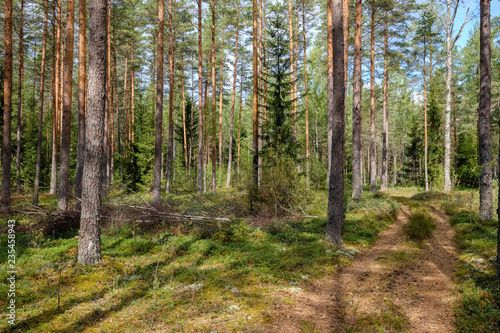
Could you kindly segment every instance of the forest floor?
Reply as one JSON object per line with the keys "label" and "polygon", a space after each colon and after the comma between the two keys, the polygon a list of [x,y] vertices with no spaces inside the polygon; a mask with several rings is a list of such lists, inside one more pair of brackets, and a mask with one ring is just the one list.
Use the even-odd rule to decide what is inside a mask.
{"label": "forest floor", "polygon": [[[484,221],[477,216],[478,192],[456,191],[450,194],[437,192],[419,193],[417,188],[396,188],[384,193],[364,193],[362,201],[347,200],[343,236],[345,247],[337,248],[324,241],[327,195],[325,190],[312,190],[296,197],[297,211],[274,216],[266,211],[266,203],[262,203],[259,214],[249,213],[246,192],[233,189],[197,196],[186,192],[165,196],[162,211],[152,210],[150,192],[115,191],[105,202],[102,232],[102,263],[88,267],[77,264],[79,221],[75,212],[64,215],[55,214],[56,197],[42,194],[40,208],[31,207],[29,195],[15,197],[12,215],[0,217],[0,295],[8,292],[6,219],[16,219],[16,327],[8,326],[3,311],[0,317],[0,332],[272,332],[500,332],[500,286],[495,278],[493,258],[496,244],[496,220]],[[410,240],[410,226],[420,216],[436,225],[429,239]],[[168,219],[177,216],[205,216],[209,220],[178,224]],[[7,308],[6,297],[0,299],[0,308]],[[215,216],[230,220],[212,220]]]}
{"label": "forest floor", "polygon": [[431,214],[434,219],[436,227],[431,238],[422,242],[409,241],[404,229],[412,212],[409,206],[403,205],[396,221],[381,234],[373,247],[360,254],[350,266],[341,269],[335,274],[325,279],[315,281],[309,289],[300,294],[295,294],[290,305],[279,305],[275,307],[276,320],[271,331],[296,332],[373,332],[377,331],[446,332],[455,332],[452,306],[455,299],[454,284],[458,255],[453,240],[454,232],[445,214],[439,209],[431,208]]}

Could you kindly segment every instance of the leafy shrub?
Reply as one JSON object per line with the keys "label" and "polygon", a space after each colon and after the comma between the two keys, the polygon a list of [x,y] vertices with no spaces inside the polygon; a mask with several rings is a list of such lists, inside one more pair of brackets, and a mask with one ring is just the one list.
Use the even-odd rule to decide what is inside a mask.
{"label": "leafy shrub", "polygon": [[433,231],[436,227],[431,216],[424,210],[419,210],[414,212],[408,217],[409,221],[405,228],[405,232],[410,239],[417,241],[423,241],[423,240],[431,237]]}

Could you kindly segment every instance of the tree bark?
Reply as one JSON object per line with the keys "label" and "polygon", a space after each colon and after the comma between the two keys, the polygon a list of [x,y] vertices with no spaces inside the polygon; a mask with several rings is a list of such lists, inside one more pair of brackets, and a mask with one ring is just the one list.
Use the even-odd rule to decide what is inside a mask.
{"label": "tree bark", "polygon": [[77,155],[77,163],[75,181],[75,208],[80,210],[81,206],[82,182],[84,159],[85,143],[85,133],[86,103],[86,89],[85,85],[86,71],[86,11],[86,0],[79,0],[79,55],[78,66],[79,70],[78,89],[78,132]]}
{"label": "tree bark", "polygon": [[198,194],[203,194],[203,171],[204,167],[203,134],[203,83],[202,68],[203,64],[202,43],[202,0],[198,0],[198,76],[199,96],[198,100],[199,114],[198,144],[198,159],[197,182],[197,190]]}
{"label": "tree bark", "polygon": [[480,197],[479,216],[484,219],[493,220],[492,166],[491,141],[491,125],[490,121],[491,117],[491,37],[490,14],[490,0],[480,0],[480,87],[479,106],[478,137],[479,141],[478,148],[478,159],[480,171]]}
{"label": "tree bark", "polygon": [[17,183],[16,192],[19,194],[21,190],[20,188],[21,184],[21,143],[22,121],[22,90],[24,78],[24,21],[24,0],[21,0],[20,18],[19,27],[19,44],[18,85],[17,125],[16,142],[17,140],[16,159]]}
{"label": "tree bark", "polygon": [[61,39],[62,13],[62,9],[61,0],[58,0],[57,7],[57,32],[55,38],[55,66],[53,66],[54,74],[54,88],[53,105],[52,128],[52,152],[51,171],[50,194],[56,195],[57,181],[57,162],[58,140],[58,135],[59,131],[58,124],[58,117],[60,105],[59,103],[60,89],[60,75],[59,77],[60,69],[60,61]]}
{"label": "tree bark", "polygon": [[[381,179],[381,190],[386,191],[388,186],[389,161],[388,163],[389,155],[388,151],[389,147],[388,124],[388,56],[389,58],[388,33],[387,20],[385,20],[384,24],[384,71],[383,94],[383,117],[382,150],[382,157],[381,162],[382,166]],[[386,9],[386,17],[388,16],[388,12]]]}
{"label": "tree bark", "polygon": [[40,96],[38,118],[37,146],[36,159],[35,176],[34,187],[34,191],[32,203],[34,206],[38,206],[39,192],[39,185],[41,162],[41,147],[42,143],[43,121],[44,97],[45,74],[46,52],[46,46],[48,31],[47,23],[48,19],[48,0],[44,0],[44,25],[43,36],[42,51],[41,66],[40,87],[39,94]]}
{"label": "tree bark", "polygon": [[211,27],[212,45],[211,58],[212,80],[212,131],[211,140],[212,150],[211,154],[212,170],[212,192],[216,192],[216,91],[215,58],[215,0],[211,0],[211,5],[212,18]]}
{"label": "tree bark", "polygon": [[362,161],[362,130],[361,119],[362,109],[361,105],[362,101],[361,93],[362,87],[361,60],[362,8],[362,0],[356,0],[355,15],[355,27],[354,50],[353,84],[353,113],[352,117],[353,121],[353,130],[352,185],[352,198],[358,200],[362,200],[362,169],[361,165]]}
{"label": "tree bark", "polygon": [[424,35],[424,44],[423,67],[423,81],[424,85],[423,89],[424,93],[424,165],[425,187],[425,191],[429,191],[428,172],[428,148],[427,113],[427,93],[426,70],[426,57],[427,51],[426,38]]}
{"label": "tree bark", "polygon": [[258,104],[258,58],[258,7],[257,0],[252,0],[253,6],[252,10],[253,16],[253,28],[252,32],[253,40],[252,52],[253,56],[253,85],[252,102],[253,100],[252,108],[253,118],[252,116],[253,128],[253,157],[252,161],[253,179],[253,185],[256,189],[258,186],[258,176],[259,170],[258,159],[259,155],[258,146],[259,139]]}
{"label": "tree bark", "polygon": [[153,206],[159,207],[161,203],[161,172],[162,150],[162,140],[163,118],[163,65],[164,31],[164,0],[158,0],[158,27],[157,50],[157,68],[156,73],[157,77],[156,88],[156,109],[155,113],[156,117],[155,122],[155,148],[154,171],[153,203]]}
{"label": "tree bark", "polygon": [[231,183],[232,161],[233,132],[235,103],[236,93],[237,68],[238,52],[239,23],[239,7],[240,5],[238,0],[237,4],[236,15],[236,27],[235,48],[234,65],[233,80],[233,84],[231,105],[231,109],[230,128],[228,153],[229,153],[228,159],[228,163],[227,180],[226,187],[230,187]]}
{"label": "tree bark", "polygon": [[185,55],[181,54],[181,80],[182,102],[182,117],[183,139],[184,159],[186,171],[188,168],[188,159],[187,138],[187,134],[186,113],[185,92],[185,88],[184,63],[184,56]]}
{"label": "tree bark", "polygon": [[[219,166],[220,178],[222,178],[222,126],[223,104],[223,82],[224,84],[223,77],[223,60],[224,54],[222,50],[221,54],[220,69],[220,78],[219,99],[219,145],[218,149],[219,157]],[[224,30],[223,28],[222,36],[221,40],[224,40]]]}
{"label": "tree bark", "polygon": [[306,32],[306,17],[305,4],[305,0],[303,0],[302,4],[303,38],[304,62],[304,83],[305,93],[304,91],[305,99],[305,119],[306,153],[306,190],[309,190],[310,187],[309,182],[309,178],[310,162],[309,160],[310,156],[309,145],[309,126],[308,93],[308,86],[307,63],[307,55]]}
{"label": "tree bark", "polygon": [[101,217],[101,199],[100,195],[101,187],[101,164],[103,145],[104,124],[106,108],[107,45],[107,0],[90,0],[89,23],[89,48],[88,101],[86,133],[85,162],[82,183],[82,204],[79,236],[78,263],[85,265],[92,265],[102,260],[101,251],[100,229]]}
{"label": "tree bark", "polygon": [[238,138],[237,159],[237,167],[238,177],[240,174],[240,158],[241,138],[241,122],[242,104],[243,84],[243,65],[242,67],[240,77],[240,89],[239,112],[238,133]]}
{"label": "tree bark", "polygon": [[375,0],[371,0],[371,36],[370,59],[370,123],[371,127],[370,144],[370,187],[372,193],[376,193],[377,189],[377,171],[376,148],[376,139],[375,116]]}
{"label": "tree bark", "polygon": [[[289,27],[289,39],[290,39],[289,43],[290,51],[289,49],[290,55],[290,80],[292,83],[290,94],[291,93],[290,99],[293,101],[295,100],[295,94],[294,73],[294,46],[293,39],[294,41],[293,24],[293,9],[292,0],[288,0]],[[293,103],[292,110],[292,123],[293,121],[292,127],[293,137],[296,138],[296,116],[297,118],[296,112],[295,103]]]}
{"label": "tree bark", "polygon": [[[327,92],[333,89],[333,74],[334,70],[333,65],[333,50],[334,46],[332,45],[333,41],[333,17],[332,0],[327,0]],[[333,114],[334,110],[333,102],[333,98],[327,98],[327,166],[327,187],[330,183],[330,178],[331,170],[330,170],[332,159],[331,153],[332,149]]]}
{"label": "tree bark", "polygon": [[[345,125],[344,120],[345,104],[344,57],[344,42],[342,0],[328,0],[328,4],[327,8],[333,10],[332,19],[332,31],[330,35],[333,40],[327,44],[334,49],[330,52],[333,56],[333,74],[327,78],[333,81],[328,83],[329,88],[327,97],[329,102],[327,105],[333,109],[328,111],[332,116],[332,142],[331,157],[336,156],[331,161],[328,191],[329,197],[325,239],[329,242],[337,245],[342,244],[342,229],[344,217],[344,143]],[[329,2],[333,2],[332,6]]]}
{"label": "tree bark", "polygon": [[7,212],[11,210],[11,153],[11,124],[12,102],[12,80],[13,64],[12,41],[12,0],[5,0],[5,54],[4,59],[5,63],[4,72],[5,77],[4,84],[4,103],[3,126],[2,168],[2,193],[0,205],[0,211]]}
{"label": "tree bark", "polygon": [[74,30],[74,12],[75,8],[74,4],[74,0],[67,0],[67,19],[65,43],[67,46],[65,51],[64,64],[64,86],[62,120],[61,145],[60,183],[59,189],[58,208],[57,206],[58,211],[64,211],[69,209],[69,173],[70,147],[71,115],[72,82],[73,66],[73,52]]}
{"label": "tree bark", "polygon": [[166,166],[166,193],[171,193],[171,187],[173,170],[172,170],[174,151],[174,139],[173,135],[174,123],[174,69],[174,45],[175,41],[174,36],[173,23],[172,0],[169,0],[169,82],[170,86],[169,91],[169,112],[168,135],[167,155]]}

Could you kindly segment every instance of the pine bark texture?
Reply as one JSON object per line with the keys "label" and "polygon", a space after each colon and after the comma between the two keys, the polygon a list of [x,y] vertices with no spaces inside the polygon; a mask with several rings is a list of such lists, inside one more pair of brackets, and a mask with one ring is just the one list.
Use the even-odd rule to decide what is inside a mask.
{"label": "pine bark texture", "polygon": [[362,145],[362,126],[361,122],[362,118],[362,96],[361,53],[362,21],[362,0],[356,0],[355,13],[355,25],[353,75],[353,112],[352,116],[353,126],[353,138],[352,167],[352,198],[358,200],[362,199]]}
{"label": "pine bark texture", "polygon": [[82,202],[79,237],[78,262],[84,265],[92,265],[102,260],[100,234],[101,212],[101,199],[100,195],[101,185],[101,165],[103,146],[104,125],[106,106],[107,46],[107,0],[90,0],[89,15],[89,41],[88,103],[86,133],[85,162],[82,183]]}
{"label": "pine bark texture", "polygon": [[198,194],[202,194],[204,189],[203,188],[203,183],[204,155],[203,144],[203,107],[202,103],[203,99],[203,83],[202,68],[203,64],[202,43],[202,1],[198,0],[198,76],[199,96],[198,100],[199,116],[198,143],[198,159],[197,182],[197,190]]}
{"label": "pine bark texture", "polygon": [[216,154],[216,98],[216,91],[215,56],[215,0],[212,0],[211,5],[212,18],[211,25],[212,48],[211,55],[212,82],[212,120],[212,125],[211,144],[212,148],[211,152],[211,156],[212,186],[212,192],[216,192],[216,165],[217,161]]}
{"label": "pine bark texture", "polygon": [[493,220],[492,165],[491,142],[491,39],[490,12],[490,0],[480,0],[480,83],[479,106],[478,133],[478,159],[480,171],[480,197],[479,216],[484,219]]}
{"label": "pine bark texture", "polygon": [[58,211],[64,211],[69,209],[69,175],[71,124],[71,109],[73,65],[73,52],[74,30],[74,13],[75,9],[74,0],[67,0],[67,16],[65,44],[67,45],[64,60],[63,87],[63,99],[61,143],[60,185],[59,188]]}
{"label": "pine bark texture", "polygon": [[330,175],[328,190],[329,197],[328,202],[328,210],[325,240],[334,244],[342,244],[342,229],[344,217],[344,207],[343,203],[344,193],[344,143],[345,125],[344,121],[345,105],[344,56],[344,45],[343,22],[342,0],[328,0],[333,2],[332,7],[328,6],[333,10],[332,21],[332,42],[327,45],[333,47],[332,53],[333,57],[333,75],[329,77],[333,82],[328,84],[329,88],[327,98],[329,101],[328,106],[334,108],[327,111],[332,114],[332,141]]}
{"label": "pine bark texture", "polygon": [[370,173],[370,187],[372,193],[376,193],[377,189],[377,167],[376,144],[375,112],[375,0],[371,0],[371,33],[370,56],[370,126]]}
{"label": "pine bark texture", "polygon": [[253,84],[252,111],[253,133],[253,158],[252,162],[253,178],[253,184],[256,188],[258,185],[258,176],[259,168],[258,161],[259,153],[258,149],[259,135],[259,125],[258,120],[259,116],[258,111],[258,46],[258,5],[257,0],[253,0],[253,28],[252,32],[253,40]]}
{"label": "pine bark texture", "polygon": [[56,195],[57,189],[57,163],[58,141],[59,126],[58,125],[58,117],[60,106],[59,102],[60,92],[60,61],[61,39],[62,17],[62,9],[61,0],[57,1],[57,18],[55,18],[57,22],[57,30],[55,38],[55,52],[54,61],[55,63],[53,67],[54,72],[53,79],[54,77],[53,86],[54,93],[53,100],[52,131],[52,150],[51,171],[50,194]]}
{"label": "pine bark texture", "polygon": [[79,0],[79,45],[78,49],[79,54],[78,67],[79,74],[78,81],[78,127],[77,158],[77,162],[75,180],[75,208],[80,210],[81,206],[82,182],[85,149],[85,131],[86,109],[86,27],[86,0]]}
{"label": "pine bark texture", "polygon": [[157,48],[156,93],[155,130],[155,144],[154,175],[153,198],[153,206],[158,207],[161,203],[161,173],[162,151],[162,141],[163,119],[163,61],[164,39],[164,0],[158,0],[158,29]]}
{"label": "pine bark texture", "polygon": [[21,7],[19,16],[19,45],[18,78],[18,94],[17,117],[17,126],[16,141],[17,145],[16,154],[16,169],[17,179],[16,192],[19,194],[21,190],[21,143],[22,121],[22,110],[23,104],[22,95],[23,91],[24,71],[24,0],[21,0]]}
{"label": "pine bark texture", "polygon": [[[229,137],[229,143],[228,152],[229,154],[228,159],[228,163],[227,180],[226,187],[230,187],[231,183],[232,164],[232,160],[233,154],[232,155],[233,139],[234,113],[235,106],[236,92],[237,71],[238,49],[239,25],[239,5],[240,7],[239,0],[237,4],[236,15],[236,24],[235,47],[234,63],[233,82],[232,94],[231,105],[230,132]],[[242,88],[240,85],[240,91]]]}
{"label": "pine bark texture", "polygon": [[166,163],[166,193],[171,193],[171,187],[173,171],[172,168],[173,164],[174,148],[174,102],[174,50],[175,52],[174,45],[175,41],[174,37],[172,4],[173,0],[169,0],[169,83],[170,87],[169,92],[169,111],[168,134],[167,158]]}
{"label": "pine bark texture", "polygon": [[[388,186],[389,161],[388,163],[389,156],[388,147],[389,147],[388,120],[388,62],[389,54],[388,35],[387,18],[384,23],[384,57],[383,100],[383,122],[382,145],[381,172],[381,190],[387,190]],[[386,11],[386,18],[388,15],[388,11]]]}
{"label": "pine bark texture", "polygon": [[[333,29],[333,23],[332,0],[327,0],[327,93],[330,97],[330,90],[334,91],[333,90],[333,70],[334,72],[333,63],[333,35],[332,37]],[[331,166],[332,157],[331,153],[332,149],[333,113],[334,108],[333,104],[333,99],[327,97],[327,164],[327,186],[330,182]]]}
{"label": "pine bark texture", "polygon": [[4,98],[3,131],[2,162],[2,193],[0,205],[0,211],[7,212],[11,210],[11,140],[11,124],[12,102],[12,80],[13,64],[12,41],[12,0],[5,0],[5,54],[4,59],[5,63],[4,72]]}
{"label": "pine bark texture", "polygon": [[44,25],[43,36],[42,49],[41,66],[40,87],[39,94],[40,96],[38,118],[37,146],[35,172],[34,191],[32,203],[34,206],[38,206],[39,194],[39,186],[41,163],[41,152],[43,125],[44,94],[45,76],[46,53],[46,49],[48,30],[47,22],[48,20],[48,0],[44,0]]}

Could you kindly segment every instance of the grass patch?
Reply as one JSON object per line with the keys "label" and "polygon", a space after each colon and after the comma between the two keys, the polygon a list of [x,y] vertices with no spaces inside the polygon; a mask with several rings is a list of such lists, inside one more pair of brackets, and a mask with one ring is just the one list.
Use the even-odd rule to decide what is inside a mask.
{"label": "grass patch", "polygon": [[345,333],[376,332],[405,332],[409,331],[409,320],[403,309],[389,300],[385,300],[379,313],[361,316],[356,318],[354,323],[346,323]]}
{"label": "grass patch", "polygon": [[409,221],[406,225],[404,229],[409,239],[420,242],[431,237],[432,233],[436,226],[432,217],[425,209],[420,209],[412,212],[410,216],[407,217]]}
{"label": "grass patch", "polygon": [[477,191],[455,191],[447,198],[439,203],[441,207],[450,218],[450,222],[455,230],[455,240],[458,248],[462,250],[457,274],[458,276],[459,296],[454,306],[455,321],[458,332],[500,332],[500,286],[496,277],[495,262],[491,259],[496,255],[497,225],[497,220],[483,220],[478,216],[479,198]]}
{"label": "grass patch", "polygon": [[[77,263],[78,240],[73,234],[35,232],[17,235],[17,251],[18,281],[16,299],[18,305],[17,320],[19,329],[28,332],[72,331],[75,326],[81,331],[134,332],[165,330],[174,332],[189,331],[244,331],[249,327],[257,327],[273,322],[274,318],[270,310],[275,301],[273,294],[294,285],[304,289],[311,280],[333,273],[340,265],[346,264],[353,258],[336,253],[336,249],[324,241],[327,196],[325,191],[311,191],[311,198],[300,202],[308,214],[317,214],[320,218],[275,220],[258,227],[247,220],[245,195],[234,190],[195,197],[189,194],[168,195],[166,199],[174,211],[195,214],[229,215],[235,220],[229,226],[208,228],[194,227],[170,227],[165,223],[159,223],[153,228],[141,228],[129,215],[130,222],[111,221],[102,230],[103,261],[97,265],[85,268]],[[378,233],[395,219],[400,205],[387,196],[366,194],[363,202],[346,203],[346,222],[344,228],[344,240],[347,246],[365,246],[373,243]],[[136,200],[135,196],[139,195],[146,200],[150,199],[148,193],[138,193],[129,197],[115,193],[108,198],[108,203]],[[0,261],[0,292],[6,292],[5,275],[6,261]],[[42,206],[53,210],[57,201],[51,196],[41,196]],[[7,238],[0,234],[0,257],[7,252]],[[304,322],[300,324],[304,331],[316,332],[317,328],[313,322]],[[15,218],[21,226],[31,224],[30,217],[22,215]],[[6,307],[6,299],[0,299],[0,307]],[[29,205],[25,199],[17,205]],[[2,321],[0,331],[7,329]]]}

